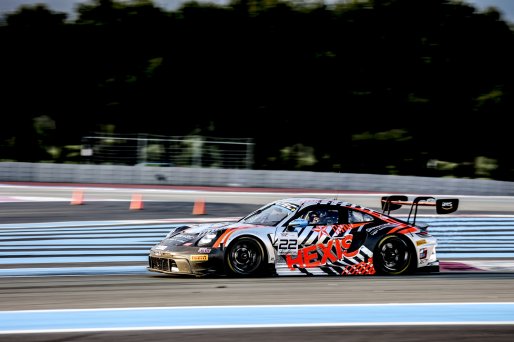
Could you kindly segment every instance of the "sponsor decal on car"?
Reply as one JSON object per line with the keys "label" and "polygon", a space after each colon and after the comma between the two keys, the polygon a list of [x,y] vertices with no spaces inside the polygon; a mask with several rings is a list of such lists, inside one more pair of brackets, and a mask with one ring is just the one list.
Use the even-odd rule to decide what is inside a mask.
{"label": "sponsor decal on car", "polygon": [[422,239],[417,241],[416,240],[416,245],[419,246],[427,243],[428,242],[424,239]]}
{"label": "sponsor decal on car", "polygon": [[291,203],[287,202],[277,202],[276,204],[292,212],[296,211],[299,206],[296,204]]}
{"label": "sponsor decal on car", "polygon": [[334,232],[333,236],[337,236],[342,234],[351,229],[356,228],[365,224],[366,223],[359,223],[355,224],[337,224],[332,226],[332,229]]}
{"label": "sponsor decal on car", "polygon": [[383,229],[390,228],[395,226],[389,223],[385,223],[387,224],[383,224],[376,226],[368,228],[366,228],[366,230],[370,235],[374,235],[376,234]]}
{"label": "sponsor decal on car", "polygon": [[191,255],[190,258],[191,261],[207,261],[208,259],[208,255],[204,255],[206,254],[202,255]]}
{"label": "sponsor decal on car", "polygon": [[209,253],[211,252],[211,248],[207,248],[203,247],[198,249],[198,253]]}
{"label": "sponsor decal on car", "polygon": [[342,239],[332,239],[326,243],[320,243],[303,248],[298,250],[298,254],[296,256],[286,255],[286,262],[289,268],[293,270],[296,267],[304,268],[313,267],[317,267],[325,265],[328,261],[333,262],[337,262],[345,257],[350,258],[355,256],[359,253],[359,249],[352,252],[348,252],[353,239],[353,234],[348,234]]}
{"label": "sponsor decal on car", "polygon": [[441,208],[445,210],[449,210],[453,209],[453,202],[449,201],[447,202],[442,202],[441,204]]}
{"label": "sponsor decal on car", "polygon": [[277,251],[278,255],[297,255],[298,251],[298,232],[283,232],[278,236],[277,247]]}
{"label": "sponsor decal on car", "polygon": [[330,227],[326,226],[318,226],[314,228],[313,229],[314,232],[318,232],[318,239],[320,239],[320,240],[325,236],[330,236],[329,232],[326,230]]}

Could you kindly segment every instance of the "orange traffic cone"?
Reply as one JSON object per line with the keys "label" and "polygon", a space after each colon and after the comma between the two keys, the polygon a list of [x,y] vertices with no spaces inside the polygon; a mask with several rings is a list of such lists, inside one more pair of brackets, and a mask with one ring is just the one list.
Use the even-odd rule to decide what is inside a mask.
{"label": "orange traffic cone", "polygon": [[206,214],[205,207],[205,201],[202,199],[198,199],[200,200],[195,201],[192,214],[195,215],[201,215]]}
{"label": "orange traffic cone", "polygon": [[72,205],[82,205],[83,203],[83,191],[81,190],[75,190],[72,195],[71,204]]}
{"label": "orange traffic cone", "polygon": [[142,196],[141,194],[133,194],[132,197],[130,205],[130,210],[139,210],[143,209],[143,205]]}

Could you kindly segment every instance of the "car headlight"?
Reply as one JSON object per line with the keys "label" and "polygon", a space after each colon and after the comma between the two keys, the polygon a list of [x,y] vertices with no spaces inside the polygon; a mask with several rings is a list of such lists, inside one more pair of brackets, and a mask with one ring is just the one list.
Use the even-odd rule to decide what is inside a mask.
{"label": "car headlight", "polygon": [[213,244],[218,235],[218,232],[209,232],[205,234],[197,243],[198,246],[208,246]]}

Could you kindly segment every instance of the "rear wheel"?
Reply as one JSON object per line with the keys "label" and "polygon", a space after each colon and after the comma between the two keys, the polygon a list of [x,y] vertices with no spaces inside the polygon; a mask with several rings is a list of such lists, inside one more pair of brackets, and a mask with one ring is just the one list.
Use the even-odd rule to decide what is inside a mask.
{"label": "rear wheel", "polygon": [[411,273],[413,266],[413,261],[414,255],[411,248],[405,240],[395,235],[387,235],[380,240],[373,256],[375,269],[378,274],[393,275],[398,275]]}
{"label": "rear wheel", "polygon": [[256,239],[249,237],[242,237],[233,242],[228,248],[226,261],[228,268],[230,274],[237,276],[252,276],[260,274],[263,272],[263,268],[265,252],[261,244]]}

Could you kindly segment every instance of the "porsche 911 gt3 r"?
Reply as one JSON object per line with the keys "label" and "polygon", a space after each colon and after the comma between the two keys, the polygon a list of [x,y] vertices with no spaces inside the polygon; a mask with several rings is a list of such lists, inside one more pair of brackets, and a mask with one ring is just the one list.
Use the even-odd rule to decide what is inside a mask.
{"label": "porsche 911 gt3 r", "polygon": [[[263,206],[236,222],[188,225],[173,228],[166,237],[150,250],[148,270],[168,274],[187,274],[199,276],[213,274],[222,274],[236,276],[275,275],[399,275],[422,271],[439,272],[439,263],[436,252],[437,240],[428,232],[426,224],[416,224],[417,206],[434,206],[440,215],[457,211],[458,199],[436,199],[432,197],[417,197],[411,202],[406,195],[382,196],[382,212],[338,200],[311,198],[291,198],[278,200]],[[403,206],[411,205],[407,220],[391,216],[390,212]]]}

